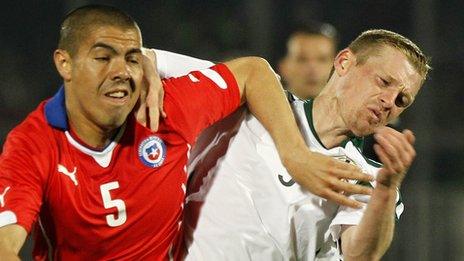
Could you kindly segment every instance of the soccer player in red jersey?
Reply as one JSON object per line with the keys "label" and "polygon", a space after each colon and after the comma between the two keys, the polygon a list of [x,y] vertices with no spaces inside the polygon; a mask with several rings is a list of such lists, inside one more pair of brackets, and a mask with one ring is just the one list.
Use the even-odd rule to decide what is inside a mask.
{"label": "soccer player in red jersey", "polygon": [[[318,185],[303,175],[312,167],[304,162],[313,161],[312,172],[316,177],[327,170],[327,166],[340,177],[368,180],[368,176],[349,166],[309,152],[299,132],[277,78],[266,62],[258,58],[241,58],[180,77],[163,80],[164,93],[164,109],[168,117],[161,120],[156,133],[138,123],[133,112],[142,90],[144,57],[141,52],[142,40],[139,28],[131,18],[115,8],[102,6],[87,6],[71,12],[61,26],[59,47],[54,54],[54,61],[64,83],[55,96],[43,102],[23,122],[10,132],[0,157],[0,255],[2,260],[14,260],[28,233],[34,232],[35,243],[33,257],[37,260],[53,259],[66,260],[168,260],[180,227],[185,194],[186,166],[190,149],[199,133],[206,127],[228,115],[246,100],[250,110],[270,132],[288,169],[303,184]],[[369,194],[367,189],[350,185],[331,176],[334,190]],[[355,204],[340,194],[327,189],[326,194],[347,204]]]}

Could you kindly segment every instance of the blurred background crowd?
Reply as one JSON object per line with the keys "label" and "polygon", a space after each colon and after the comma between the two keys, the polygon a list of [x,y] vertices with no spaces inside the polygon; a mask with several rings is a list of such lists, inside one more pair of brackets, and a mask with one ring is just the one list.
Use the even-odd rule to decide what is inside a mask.
{"label": "blurred background crowd", "polygon": [[[380,1],[358,0],[214,0],[128,1],[36,1],[25,0],[4,2],[0,11],[0,81],[0,146],[5,140],[7,133],[44,99],[54,94],[61,82],[52,61],[52,54],[57,44],[59,25],[65,13],[79,6],[92,3],[109,4],[118,7],[132,15],[141,27],[145,46],[177,52],[215,61],[246,55],[257,55],[267,58],[275,69],[284,76],[288,87],[319,82],[305,76],[312,75],[317,78],[324,62],[323,55],[311,54],[320,43],[329,40],[328,50],[345,47],[362,31],[375,28],[387,29],[403,34],[418,44],[432,60],[433,71],[413,106],[401,116],[400,127],[412,129],[416,133],[418,155],[402,188],[405,210],[398,225],[394,241],[384,260],[464,260],[464,49],[464,2],[457,0],[388,0]],[[305,38],[305,33],[295,34],[304,24],[321,33],[321,37]]]}

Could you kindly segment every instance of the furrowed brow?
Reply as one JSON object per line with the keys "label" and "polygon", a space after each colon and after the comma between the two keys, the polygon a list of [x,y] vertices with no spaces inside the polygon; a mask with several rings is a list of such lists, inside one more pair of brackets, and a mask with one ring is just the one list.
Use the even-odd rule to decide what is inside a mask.
{"label": "furrowed brow", "polygon": [[107,49],[109,51],[114,54],[115,54],[119,53],[116,50],[116,49],[109,45],[104,43],[98,42],[94,44],[91,49],[92,50],[99,48]]}
{"label": "furrowed brow", "polygon": [[127,55],[142,53],[142,52],[141,48],[133,48],[129,50],[126,54]]}

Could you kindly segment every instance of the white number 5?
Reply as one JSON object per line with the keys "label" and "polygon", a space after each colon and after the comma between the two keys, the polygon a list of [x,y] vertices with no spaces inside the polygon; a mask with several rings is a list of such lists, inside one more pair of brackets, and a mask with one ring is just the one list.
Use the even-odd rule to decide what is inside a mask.
{"label": "white number 5", "polygon": [[116,219],[114,214],[106,215],[106,219],[107,223],[110,227],[115,227],[120,226],[126,222],[127,217],[126,213],[126,209],[124,201],[120,199],[116,199],[112,200],[111,196],[109,191],[115,189],[119,188],[119,183],[116,181],[114,181],[109,183],[103,184],[100,187],[102,197],[105,209],[108,209],[114,207],[116,207],[118,211],[117,217]]}

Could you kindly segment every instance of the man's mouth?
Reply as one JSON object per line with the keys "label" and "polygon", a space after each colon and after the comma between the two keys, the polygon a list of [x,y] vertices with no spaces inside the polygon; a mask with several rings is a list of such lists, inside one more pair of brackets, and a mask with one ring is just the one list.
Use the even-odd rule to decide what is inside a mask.
{"label": "man's mouth", "polygon": [[128,96],[128,91],[124,90],[116,90],[114,91],[113,91],[105,93],[105,96],[112,98],[121,99]]}
{"label": "man's mouth", "polygon": [[118,106],[124,105],[129,101],[130,97],[130,91],[126,89],[118,88],[104,93],[104,95],[106,99],[104,99],[108,101],[112,104]]}
{"label": "man's mouth", "polygon": [[379,123],[381,120],[381,113],[377,110],[373,109],[369,109],[371,112],[372,118],[373,118],[375,123]]}

